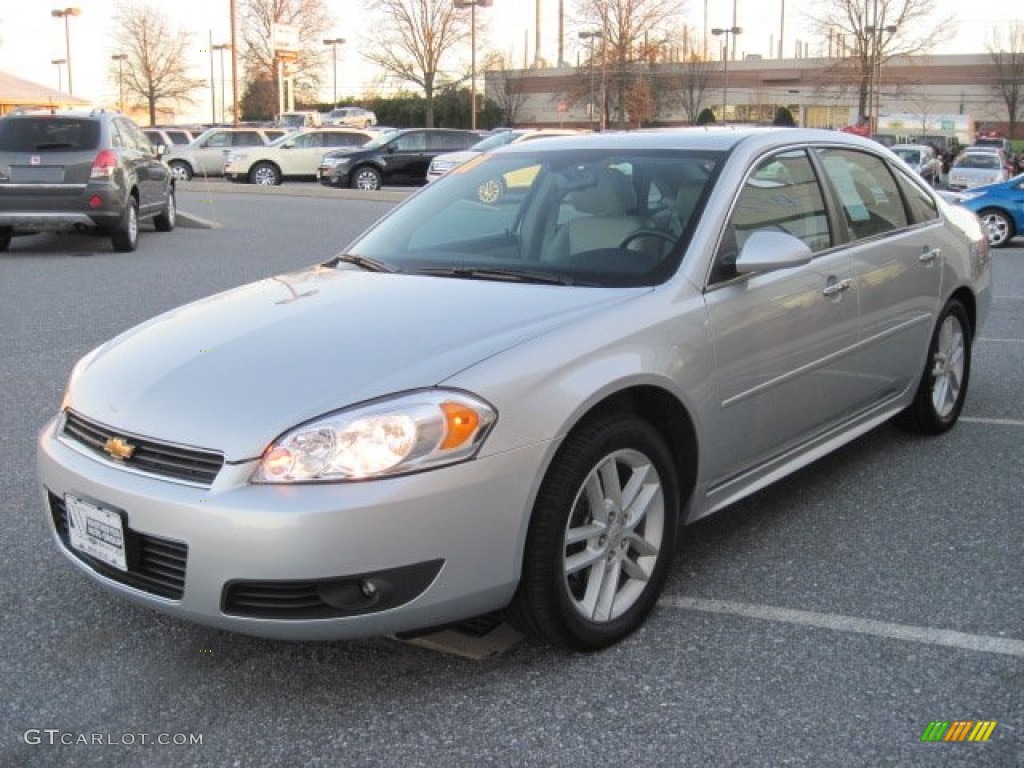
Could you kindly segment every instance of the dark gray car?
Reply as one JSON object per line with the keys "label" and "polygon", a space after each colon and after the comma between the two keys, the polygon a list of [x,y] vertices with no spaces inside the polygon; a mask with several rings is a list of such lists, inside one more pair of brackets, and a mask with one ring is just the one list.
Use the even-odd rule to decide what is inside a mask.
{"label": "dark gray car", "polygon": [[80,113],[53,113],[13,115],[0,119],[0,252],[7,249],[15,233],[97,226],[109,233],[115,251],[134,251],[137,245],[140,218],[152,218],[158,231],[172,231],[176,217],[174,179],[150,141],[132,121],[119,113],[100,110]]}

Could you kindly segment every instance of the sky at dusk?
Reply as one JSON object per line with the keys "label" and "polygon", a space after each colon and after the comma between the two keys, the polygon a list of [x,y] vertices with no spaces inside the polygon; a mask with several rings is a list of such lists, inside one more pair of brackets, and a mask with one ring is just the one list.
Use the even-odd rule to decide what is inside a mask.
{"label": "sky at dusk", "polygon": [[[67,0],[59,4],[41,0],[1,0],[0,5],[0,70],[56,89],[59,69],[50,61],[65,57],[64,21],[50,17],[50,9],[73,4],[81,9],[81,15],[70,19],[71,49],[75,95],[97,103],[116,104],[116,84],[107,74],[111,54],[116,53],[110,38],[115,0]],[[326,0],[337,22],[332,30],[325,30],[325,37],[344,37],[348,42],[338,48],[338,94],[358,96],[370,88],[386,94],[390,88],[375,83],[375,72],[365,65],[358,51],[365,46],[365,29],[376,20],[366,9],[366,0]],[[478,59],[484,50],[498,50],[521,66],[525,56],[532,63],[535,53],[535,0],[494,0],[494,7],[477,9],[479,29]],[[210,61],[207,45],[211,32],[215,43],[229,42],[229,0],[175,0],[157,5],[170,14],[173,23],[193,33],[194,52],[190,60],[196,77],[210,78]],[[937,18],[949,15],[957,16],[957,35],[937,53],[982,53],[996,25],[1006,26],[1006,7],[1022,4],[1020,0],[935,0]],[[745,30],[738,38],[738,55],[759,54],[767,57],[777,49],[782,0],[736,0],[737,24]],[[704,7],[708,7],[707,27],[732,26],[732,4],[720,0],[680,2],[679,25],[688,24],[700,32],[704,26]],[[792,56],[797,40],[811,41],[810,54],[822,53],[822,41],[813,41],[803,24],[804,8],[820,4],[821,0],[785,0],[785,56]],[[542,0],[542,56],[553,64],[557,59],[557,0]],[[565,59],[574,64],[581,49],[571,17],[566,20]],[[321,96],[330,99],[332,80],[329,64]],[[215,60],[214,79],[219,81],[219,60]],[[565,0],[567,18],[574,3]],[[196,114],[209,116],[198,104]],[[468,44],[464,59],[468,68]],[[66,91],[66,69],[62,74]]]}

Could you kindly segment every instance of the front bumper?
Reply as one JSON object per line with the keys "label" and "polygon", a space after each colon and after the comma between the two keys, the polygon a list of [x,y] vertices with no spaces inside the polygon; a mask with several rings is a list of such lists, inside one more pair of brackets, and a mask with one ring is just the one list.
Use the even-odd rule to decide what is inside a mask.
{"label": "front bumper", "polygon": [[[49,423],[38,439],[38,470],[43,501],[55,540],[65,555],[95,581],[133,601],[179,617],[246,634],[296,640],[353,638],[424,629],[502,608],[514,594],[535,486],[546,445],[531,446],[494,457],[402,477],[356,483],[277,486],[247,483],[255,464],[225,465],[209,490],[133,473],[84,454],[55,435],[56,422]],[[61,515],[53,510],[68,495],[123,514],[127,538],[177,546],[183,585],[179,596],[162,594],[116,570],[96,563],[68,547],[66,535],[54,523]],[[297,591],[318,596],[322,604],[313,611],[265,611],[266,602]],[[373,593],[367,598],[364,582],[370,582]]]}

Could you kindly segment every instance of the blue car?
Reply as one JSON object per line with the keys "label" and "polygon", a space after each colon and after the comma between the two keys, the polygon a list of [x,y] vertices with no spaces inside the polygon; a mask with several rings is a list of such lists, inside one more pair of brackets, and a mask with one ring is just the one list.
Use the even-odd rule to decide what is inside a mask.
{"label": "blue car", "polygon": [[1006,247],[1014,236],[1024,233],[1024,173],[1003,182],[974,188],[958,196],[958,203],[975,212],[981,219],[991,247]]}

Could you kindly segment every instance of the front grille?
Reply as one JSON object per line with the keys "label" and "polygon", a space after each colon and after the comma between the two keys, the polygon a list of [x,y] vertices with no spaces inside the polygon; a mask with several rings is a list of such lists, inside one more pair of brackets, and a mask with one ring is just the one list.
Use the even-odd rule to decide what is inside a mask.
{"label": "front grille", "polygon": [[129,458],[115,460],[120,464],[148,474],[208,486],[212,484],[224,463],[224,456],[218,452],[169,444],[119,431],[87,419],[72,411],[68,411],[63,431],[65,437],[108,459],[112,458],[103,449],[109,440],[119,438],[129,441],[135,449]]}
{"label": "front grille", "polygon": [[65,548],[74,556],[102,575],[125,585],[166,598],[180,600],[184,592],[188,547],[184,543],[141,533],[126,527],[124,531],[128,567],[128,571],[122,571],[71,547],[68,516],[64,499],[49,491],[48,501],[55,528]]}

